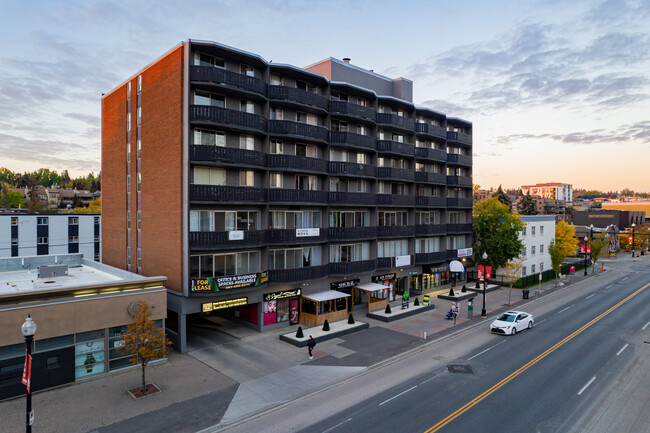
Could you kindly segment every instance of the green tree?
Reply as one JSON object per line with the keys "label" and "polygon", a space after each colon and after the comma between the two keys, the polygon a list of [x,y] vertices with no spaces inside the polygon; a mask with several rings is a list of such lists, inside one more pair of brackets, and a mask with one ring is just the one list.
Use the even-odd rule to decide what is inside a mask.
{"label": "green tree", "polygon": [[83,203],[79,195],[80,194],[74,194],[74,196],[72,202],[72,206],[73,208],[77,208],[84,207]]}
{"label": "green tree", "polygon": [[41,200],[39,196],[39,192],[36,188],[37,185],[36,180],[30,179],[28,188],[29,188],[28,194],[27,207],[31,212],[36,212],[42,210],[42,204]]}
{"label": "green tree", "polygon": [[513,285],[520,279],[526,258],[519,256],[521,257],[514,258],[508,261],[504,269],[505,274],[508,279],[510,287],[509,289],[508,306],[512,306],[511,303],[511,296]]}
{"label": "green tree", "polygon": [[555,227],[555,244],[565,258],[571,256],[575,255],[577,247],[579,242],[577,238],[575,238],[575,227],[569,225],[564,221],[560,221]]}
{"label": "green tree", "polygon": [[67,184],[71,182],[71,178],[70,177],[67,169],[61,173],[61,184],[63,185]]}
{"label": "green tree", "polygon": [[512,213],[509,207],[494,197],[487,200],[476,203],[473,209],[473,246],[477,264],[481,263],[483,251],[487,253],[489,264],[496,268],[501,268],[505,266],[507,261],[520,256],[523,250],[523,244],[519,237],[519,233],[523,230],[524,224],[517,213]]}
{"label": "green tree", "polygon": [[562,264],[566,257],[563,253],[561,248],[557,246],[557,245],[554,239],[549,243],[548,250],[551,260],[551,267],[555,274],[556,279],[555,280],[555,287],[557,287],[557,281]]}
{"label": "green tree", "polygon": [[0,167],[0,185],[3,181],[11,187],[15,187],[16,186],[15,181],[16,183],[16,174],[10,170],[4,167]]}
{"label": "green tree", "polygon": [[624,188],[620,193],[621,196],[633,197],[635,194],[636,193],[632,190],[628,188]]}
{"label": "green tree", "polygon": [[18,208],[24,201],[25,197],[21,192],[11,191],[9,185],[3,181],[0,193],[0,208],[8,209],[13,208]]}
{"label": "green tree", "polygon": [[590,256],[593,262],[592,274],[594,272],[596,265],[598,259],[602,250],[605,246],[609,244],[608,239],[605,237],[606,233],[602,232],[601,233],[595,234],[592,239],[586,243],[591,246],[591,251]]}
{"label": "green tree", "polygon": [[533,199],[529,191],[520,201],[517,206],[519,213],[523,215],[536,215],[538,214],[536,202]]}
{"label": "green tree", "polygon": [[72,213],[78,214],[82,214],[101,213],[101,199],[98,199],[93,201],[86,207],[83,206],[72,209]]}
{"label": "green tree", "polygon": [[502,203],[508,207],[509,211],[510,211],[512,205],[512,201],[508,195],[504,192],[501,185],[500,184],[494,196],[496,198]]}

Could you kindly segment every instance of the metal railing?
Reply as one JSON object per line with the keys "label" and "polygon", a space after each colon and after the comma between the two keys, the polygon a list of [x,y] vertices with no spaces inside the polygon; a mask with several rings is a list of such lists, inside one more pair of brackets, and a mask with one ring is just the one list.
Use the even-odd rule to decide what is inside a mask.
{"label": "metal railing", "polygon": [[266,132],[268,122],[266,118],[258,115],[216,106],[190,105],[190,121],[195,122],[210,122],[228,125],[234,125]]}
{"label": "metal railing", "polygon": [[268,85],[268,95],[269,99],[282,100],[299,103],[300,104],[312,106],[324,109],[328,108],[328,101],[327,97],[308,91],[292,87],[277,85]]}
{"label": "metal railing", "polygon": [[223,84],[245,90],[255,92],[260,94],[266,96],[267,92],[267,85],[263,80],[243,74],[236,73],[225,69],[211,66],[200,66],[192,65],[190,68],[190,79],[193,81],[199,81],[210,82],[219,84]]}
{"label": "metal railing", "polygon": [[299,170],[322,172],[328,172],[328,162],[321,159],[290,155],[273,154],[269,154],[267,159],[269,168],[289,168]]}
{"label": "metal railing", "polygon": [[250,150],[210,145],[190,145],[189,154],[190,161],[206,161],[219,162],[266,167],[267,163],[267,155],[261,152]]}
{"label": "metal railing", "polygon": [[348,102],[344,101],[329,101],[329,109],[330,113],[337,113],[356,117],[370,120],[374,122],[376,119],[376,113],[374,109],[369,107],[366,107]]}
{"label": "metal railing", "polygon": [[268,130],[270,134],[292,135],[325,141],[327,141],[329,136],[329,131],[325,128],[321,126],[311,125],[305,123],[283,120],[269,120]]}
{"label": "metal railing", "polygon": [[344,144],[361,147],[374,150],[376,149],[376,140],[373,136],[358,134],[349,132],[331,131],[330,130],[329,137],[330,144]]}
{"label": "metal railing", "polygon": [[214,201],[249,202],[265,203],[267,200],[267,190],[263,188],[235,186],[224,186],[206,185],[190,184],[190,201],[203,201],[207,202]]}

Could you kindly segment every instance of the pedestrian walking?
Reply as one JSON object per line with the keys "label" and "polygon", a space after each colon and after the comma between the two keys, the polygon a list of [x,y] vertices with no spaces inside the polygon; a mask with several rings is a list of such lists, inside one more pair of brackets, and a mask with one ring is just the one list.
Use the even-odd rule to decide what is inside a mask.
{"label": "pedestrian walking", "polygon": [[314,357],[312,352],[316,344],[316,343],[312,336],[310,335],[307,343],[309,355],[309,359],[313,359]]}

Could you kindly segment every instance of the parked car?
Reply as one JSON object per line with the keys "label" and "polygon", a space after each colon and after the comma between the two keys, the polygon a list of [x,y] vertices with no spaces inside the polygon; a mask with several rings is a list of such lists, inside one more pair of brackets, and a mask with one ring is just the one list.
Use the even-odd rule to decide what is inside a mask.
{"label": "parked car", "polygon": [[521,311],[508,311],[498,316],[495,321],[491,324],[490,328],[491,332],[502,334],[508,334],[513,335],[517,332],[526,329],[531,329],[534,325],[534,320],[531,314]]}

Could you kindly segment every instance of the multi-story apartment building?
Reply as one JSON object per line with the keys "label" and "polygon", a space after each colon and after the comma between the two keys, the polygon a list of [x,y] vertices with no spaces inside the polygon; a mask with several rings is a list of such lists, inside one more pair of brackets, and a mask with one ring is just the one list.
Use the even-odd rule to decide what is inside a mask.
{"label": "multi-story apartment building", "polygon": [[542,198],[547,198],[555,200],[562,200],[568,203],[573,203],[573,190],[572,185],[560,183],[540,183],[542,184],[528,185],[524,185],[520,187],[524,195],[529,193],[533,196],[538,196]]}
{"label": "multi-story apartment building", "polygon": [[101,216],[97,214],[38,214],[9,212],[11,213],[0,213],[0,257],[15,257],[80,253],[88,260],[101,261]]}
{"label": "multi-story apartment building", "polygon": [[551,264],[550,255],[548,251],[548,246],[555,237],[555,218],[552,214],[547,216],[522,216],[522,221],[526,224],[520,234],[520,238],[525,246],[522,255],[525,259],[523,263],[522,276],[539,273],[551,269]]}
{"label": "multi-story apartment building", "polygon": [[384,296],[448,282],[448,260],[471,257],[472,159],[472,123],[412,104],[412,82],[403,78],[391,79],[331,57],[304,69],[293,66],[268,62],[260,56],[213,42],[184,41],[102,98],[103,261],[145,275],[165,274],[168,278],[168,330],[178,349],[185,350],[186,320],[211,309],[261,331],[298,322],[302,296],[332,289],[343,290],[360,283],[378,281],[389,287]]}

